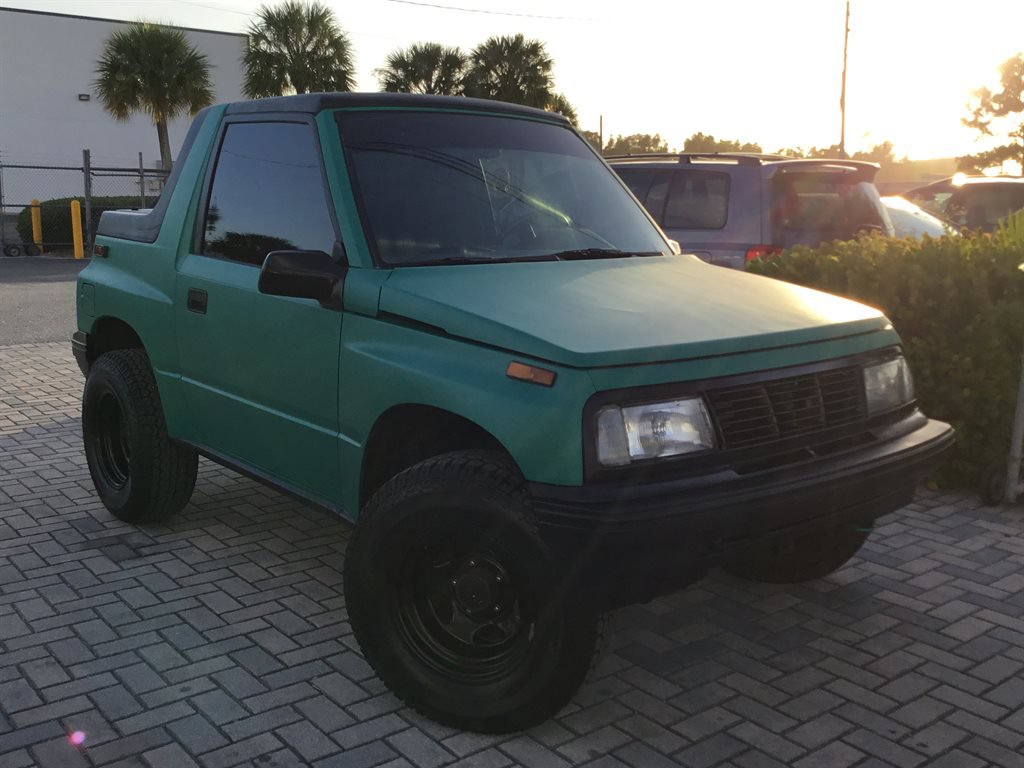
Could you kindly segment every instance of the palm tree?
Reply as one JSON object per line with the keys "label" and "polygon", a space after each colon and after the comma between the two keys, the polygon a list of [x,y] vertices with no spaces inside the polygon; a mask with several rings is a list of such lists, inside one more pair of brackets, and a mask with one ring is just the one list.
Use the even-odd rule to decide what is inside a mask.
{"label": "palm tree", "polygon": [[106,42],[96,70],[97,78],[95,85],[98,96],[105,109],[118,121],[128,121],[134,112],[148,113],[157,128],[162,166],[170,170],[172,160],[167,127],[168,121],[183,113],[193,115],[214,101],[207,57],[190,44],[182,30],[150,23],[134,22],[112,33]]}
{"label": "palm tree", "polygon": [[578,125],[578,116],[575,108],[572,104],[563,94],[558,93],[552,95],[545,108],[549,111],[560,113],[574,126]]}
{"label": "palm tree", "polygon": [[250,25],[243,61],[245,72],[243,90],[248,97],[254,98],[323,91],[350,91],[354,85],[354,67],[352,47],[347,36],[337,23],[331,8],[320,2],[305,3],[298,0],[287,0],[276,7],[260,6],[256,20]]}
{"label": "palm tree", "polygon": [[394,92],[453,95],[461,95],[467,57],[458,47],[449,47],[436,43],[419,43],[394,51],[388,55],[385,67],[374,70],[383,91]]}
{"label": "palm tree", "polygon": [[466,79],[465,94],[469,96],[506,101],[541,108],[547,107],[553,96],[552,60],[541,41],[526,39],[521,33],[514,36],[499,36],[489,38],[475,48],[469,56],[469,68]]}

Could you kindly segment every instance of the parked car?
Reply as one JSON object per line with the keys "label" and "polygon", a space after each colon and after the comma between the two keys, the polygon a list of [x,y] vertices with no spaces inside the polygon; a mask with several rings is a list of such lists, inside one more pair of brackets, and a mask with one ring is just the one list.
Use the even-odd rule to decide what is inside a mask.
{"label": "parked car", "polygon": [[860,232],[872,230],[893,235],[893,226],[872,182],[879,167],[873,163],[845,160],[794,159],[777,156],[736,153],[703,154],[682,153],[617,156],[606,159],[669,237],[679,242],[683,250],[713,264],[741,269],[752,259],[798,244],[814,246],[824,241],[851,238]]}
{"label": "parked car", "polygon": [[970,176],[958,174],[943,180],[919,187],[904,193],[904,197],[957,226],[989,232],[994,231],[999,222],[1013,212],[1024,208],[1024,178],[1004,176]]}
{"label": "parked car", "polygon": [[[878,517],[905,505],[952,444],[952,428],[920,413],[898,335],[876,309],[779,281],[712,267],[680,254],[563,116],[496,101],[383,93],[299,95],[210,107],[196,117],[159,203],[150,211],[103,213],[91,263],[79,276],[73,351],[86,378],[82,409],[83,443],[93,483],[106,509],[125,522],[152,524],[178,512],[190,501],[200,454],[355,522],[344,556],[345,609],[356,640],[381,679],[410,706],[453,727],[500,733],[534,726],[566,705],[593,663],[608,609],[679,589],[719,563],[746,577],[782,583],[823,577],[855,555]],[[810,171],[814,187],[833,195],[858,169]]]}
{"label": "parked car", "polygon": [[910,237],[917,238],[925,235],[935,238],[946,236],[960,236],[960,230],[952,224],[925,210],[918,205],[900,196],[882,196],[881,201],[886,210],[893,225],[895,237],[900,238]]}

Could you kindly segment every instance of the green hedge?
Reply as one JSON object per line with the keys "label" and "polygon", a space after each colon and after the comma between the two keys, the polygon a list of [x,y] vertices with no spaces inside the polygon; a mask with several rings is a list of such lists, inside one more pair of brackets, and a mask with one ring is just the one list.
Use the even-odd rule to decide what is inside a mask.
{"label": "green hedge", "polygon": [[[82,206],[83,225],[85,214],[84,198],[67,197],[45,200],[40,203],[43,246],[69,245],[73,242],[71,222],[70,202],[74,199],[78,199]],[[137,196],[92,197],[92,226],[88,229],[94,233],[103,210],[139,208],[141,199]],[[32,235],[31,206],[27,206],[20,211],[16,223],[17,232],[23,243],[28,244],[34,242]],[[150,197],[146,199],[147,207],[155,205],[157,197]]]}
{"label": "green hedge", "polygon": [[952,423],[959,432],[954,456],[938,479],[946,484],[975,486],[984,466],[993,461],[1005,465],[1024,340],[1024,275],[1017,268],[1024,260],[1022,245],[1004,232],[991,237],[979,233],[961,238],[898,240],[875,236],[823,245],[815,249],[797,247],[774,258],[751,263],[750,271],[845,296],[884,310],[902,337],[912,369],[921,406],[928,415]]}

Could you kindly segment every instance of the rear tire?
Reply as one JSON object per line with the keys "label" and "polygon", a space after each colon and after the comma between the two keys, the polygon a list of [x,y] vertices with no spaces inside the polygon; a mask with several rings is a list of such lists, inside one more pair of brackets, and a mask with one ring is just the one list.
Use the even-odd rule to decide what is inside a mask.
{"label": "rear tire", "polygon": [[9,244],[4,247],[3,252],[5,256],[10,257],[20,257],[22,254],[22,249],[20,245],[14,244]]}
{"label": "rear tire", "polygon": [[807,534],[784,544],[773,544],[727,563],[724,567],[729,573],[749,580],[780,584],[797,583],[822,578],[839,569],[857,553],[870,534],[874,521],[866,524],[846,524],[830,529]]}
{"label": "rear tire", "polygon": [[90,368],[83,395],[82,418],[83,439],[90,472],[98,494],[109,511],[123,521],[137,524],[161,521],[183,509],[191,496],[197,475],[197,454],[191,449],[169,439],[158,391],[147,356],[139,349],[113,351],[101,355]]}
{"label": "rear tire", "polygon": [[465,450],[428,459],[398,474],[375,493],[362,512],[346,553],[344,576],[346,602],[352,627],[363,653],[378,675],[398,697],[426,716],[451,727],[487,733],[517,732],[543,722],[567,704],[598,657],[605,623],[562,590],[560,572],[534,525],[523,481],[513,463],[496,453]]}

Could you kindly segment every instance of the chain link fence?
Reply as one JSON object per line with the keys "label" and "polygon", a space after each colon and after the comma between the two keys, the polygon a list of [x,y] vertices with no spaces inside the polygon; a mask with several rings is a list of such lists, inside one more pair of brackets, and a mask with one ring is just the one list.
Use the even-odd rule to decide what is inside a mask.
{"label": "chain link fence", "polygon": [[77,199],[79,206],[80,231],[88,256],[100,216],[106,210],[151,208],[160,194],[169,173],[161,168],[145,168],[141,159],[137,167],[117,167],[93,166],[87,149],[81,166],[38,165],[7,163],[0,157],[0,252],[5,256],[35,256],[43,254],[58,256],[73,256],[76,223],[72,202]]}

